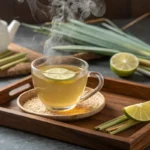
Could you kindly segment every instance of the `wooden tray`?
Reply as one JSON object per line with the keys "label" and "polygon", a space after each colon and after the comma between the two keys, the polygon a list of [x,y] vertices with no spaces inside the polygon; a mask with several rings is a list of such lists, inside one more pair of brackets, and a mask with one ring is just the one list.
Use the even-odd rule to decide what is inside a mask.
{"label": "wooden tray", "polygon": [[[29,132],[40,135],[60,140],[91,148],[95,149],[108,150],[141,150],[147,147],[150,143],[149,134],[150,136],[150,123],[146,124],[140,124],[128,130],[117,135],[111,135],[93,130],[93,127],[103,122],[118,116],[122,114],[122,108],[125,106],[146,101],[150,98],[150,87],[135,83],[124,81],[105,78],[105,84],[102,90],[102,94],[106,97],[106,105],[104,109],[99,113],[89,118],[81,120],[70,122],[61,122],[46,118],[29,114],[23,112],[17,107],[16,103],[16,99],[20,93],[24,91],[32,88],[31,75],[25,78],[4,88],[0,89],[0,125]],[[88,85],[90,87],[95,87],[97,83],[97,79],[93,78],[89,78]]]}

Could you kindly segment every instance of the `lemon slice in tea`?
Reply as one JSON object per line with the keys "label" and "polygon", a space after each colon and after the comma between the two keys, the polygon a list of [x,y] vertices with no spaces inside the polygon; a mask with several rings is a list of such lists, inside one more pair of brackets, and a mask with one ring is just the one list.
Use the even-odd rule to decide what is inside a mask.
{"label": "lemon slice in tea", "polygon": [[142,122],[146,121],[150,121],[150,101],[147,101],[147,102],[136,104],[129,106],[125,107],[123,110],[126,115],[131,118],[138,121],[144,121]]}
{"label": "lemon slice in tea", "polygon": [[75,77],[76,73],[76,72],[70,70],[65,68],[51,68],[47,70],[43,73],[45,77],[50,78],[48,79],[59,80],[67,80],[72,78]]}
{"label": "lemon slice in tea", "polygon": [[132,75],[137,68],[139,64],[139,62],[137,58],[137,57],[132,54],[123,52],[119,53],[118,53],[112,56],[110,62],[110,66],[112,70],[113,71],[118,75],[124,77],[131,75]]}

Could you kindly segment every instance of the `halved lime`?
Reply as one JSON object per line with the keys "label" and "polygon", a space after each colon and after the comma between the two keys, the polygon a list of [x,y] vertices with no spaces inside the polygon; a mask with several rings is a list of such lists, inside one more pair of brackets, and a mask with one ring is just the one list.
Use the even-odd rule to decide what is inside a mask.
{"label": "halved lime", "polygon": [[77,74],[75,72],[65,68],[51,68],[47,70],[43,73],[45,77],[50,78],[48,79],[59,80],[67,80],[72,78]]}
{"label": "halved lime", "polygon": [[137,57],[132,54],[123,52],[119,53],[118,53],[112,56],[110,62],[110,66],[113,71],[118,75],[123,77],[127,76],[132,75],[137,68],[139,64],[139,62],[137,58]]}
{"label": "halved lime", "polygon": [[135,120],[140,121],[144,121],[142,122],[146,121],[150,121],[150,101],[147,101],[147,102],[136,104],[128,106],[124,108],[123,109],[124,113],[129,117]]}

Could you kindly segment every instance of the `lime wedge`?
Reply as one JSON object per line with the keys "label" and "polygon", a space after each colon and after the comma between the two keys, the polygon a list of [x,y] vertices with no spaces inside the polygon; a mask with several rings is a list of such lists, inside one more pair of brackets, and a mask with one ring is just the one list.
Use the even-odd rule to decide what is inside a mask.
{"label": "lime wedge", "polygon": [[111,70],[115,72],[118,75],[124,77],[132,75],[137,68],[139,64],[139,62],[137,58],[137,57],[132,54],[123,52],[119,53],[118,53],[112,56],[110,62],[110,66]]}
{"label": "lime wedge", "polygon": [[76,74],[76,73],[68,69],[64,68],[51,68],[47,70],[43,73],[45,77],[50,78],[48,79],[59,80],[67,80],[73,78]]}
{"label": "lime wedge", "polygon": [[123,110],[126,115],[131,118],[135,120],[144,122],[145,121],[150,121],[150,101],[147,101],[147,102],[136,104],[129,106],[125,107]]}

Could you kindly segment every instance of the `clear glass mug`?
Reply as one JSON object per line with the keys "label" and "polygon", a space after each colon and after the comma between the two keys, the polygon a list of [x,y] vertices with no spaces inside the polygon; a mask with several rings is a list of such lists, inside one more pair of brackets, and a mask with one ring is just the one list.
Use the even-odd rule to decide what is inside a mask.
{"label": "clear glass mug", "polygon": [[[100,73],[91,71],[89,73],[88,68],[89,66],[87,62],[81,59],[75,58],[76,57],[64,56],[47,56],[49,57],[45,57],[39,58],[33,61],[31,65],[32,69],[32,76],[34,88],[36,89],[39,98],[44,105],[49,109],[53,111],[66,110],[73,108],[80,102],[86,100],[98,91],[103,87],[104,81],[103,77]],[[94,76],[99,79],[98,80],[98,84],[96,88],[91,92],[86,95],[83,95],[87,82],[87,80],[89,76]],[[73,72],[73,76],[68,73],[58,72],[59,68],[64,68]],[[49,72],[48,70],[53,68],[57,68],[57,72]],[[54,77],[65,77],[67,76],[72,78],[62,79],[63,80]]]}

